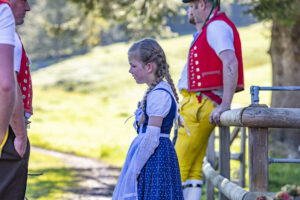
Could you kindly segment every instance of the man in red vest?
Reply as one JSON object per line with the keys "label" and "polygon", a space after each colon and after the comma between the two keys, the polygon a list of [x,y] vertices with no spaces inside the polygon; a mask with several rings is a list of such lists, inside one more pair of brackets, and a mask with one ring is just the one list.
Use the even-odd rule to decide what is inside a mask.
{"label": "man in red vest", "polygon": [[219,12],[219,0],[183,0],[184,3],[189,3],[189,14],[195,21],[198,32],[194,36],[194,40],[190,47],[187,64],[183,70],[178,86],[183,96],[181,103],[181,114],[188,127],[179,128],[177,141],[175,147],[178,157],[185,200],[197,200],[201,199],[202,191],[202,169],[203,159],[205,155],[209,137],[215,126],[220,124],[220,116],[223,111],[230,110],[233,94],[244,89],[242,54],[240,39],[236,28],[224,13]]}
{"label": "man in red vest", "polygon": [[0,62],[0,122],[0,159],[1,157],[2,149],[4,145],[6,138],[8,126],[12,113],[14,104],[15,92],[15,88],[13,68],[14,44],[15,21],[10,7],[7,1],[0,0]]}
{"label": "man in red vest", "polygon": [[[28,164],[30,149],[29,142],[27,137],[26,120],[32,113],[32,88],[29,67],[30,62],[27,56],[17,33],[14,33],[15,44],[14,53],[14,68],[16,72],[15,77],[17,87],[16,88],[16,96],[14,108],[10,121],[8,131],[0,160],[0,200],[23,200],[25,196],[27,181]],[[24,23],[24,19],[26,12],[30,10],[27,0],[9,0],[14,17],[16,26]]]}

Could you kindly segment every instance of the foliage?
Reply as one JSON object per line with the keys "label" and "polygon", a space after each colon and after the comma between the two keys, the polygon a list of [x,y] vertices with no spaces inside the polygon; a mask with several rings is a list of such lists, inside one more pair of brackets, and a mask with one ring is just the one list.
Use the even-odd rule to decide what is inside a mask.
{"label": "foliage", "polygon": [[[274,200],[295,200],[299,199],[300,195],[300,187],[295,185],[289,185],[289,184],[282,187],[280,192],[277,192],[275,197]],[[260,196],[262,197],[258,197],[257,200],[272,200],[273,198],[266,197],[264,196]]]}
{"label": "foliage", "polygon": [[57,58],[83,51],[92,46],[99,44],[100,30],[106,29],[107,25],[103,19],[95,17],[95,12],[90,12],[86,15],[82,10],[78,9],[78,5],[62,0],[54,0],[50,1],[44,0],[30,0],[31,7],[31,11],[27,14],[24,25],[19,28],[24,43],[30,57],[35,60],[39,60],[51,57]]}
{"label": "foliage", "polygon": [[[285,192],[287,194],[292,197],[300,197],[300,186],[294,185],[288,185],[290,184],[286,185],[281,188],[281,192]],[[279,196],[280,196],[280,192],[276,195]]]}
{"label": "foliage", "polygon": [[296,23],[297,19],[298,21],[300,16],[299,8],[300,4],[299,0],[239,0],[242,4],[246,4],[251,6],[251,10],[248,11],[252,13],[260,20],[274,20],[278,21],[282,24],[285,25],[290,26]]}
{"label": "foliage", "polygon": [[171,18],[184,13],[183,9],[179,7],[182,3],[178,0],[127,0],[123,1],[111,0],[90,0],[86,1],[74,0],[67,0],[79,4],[85,11],[85,13],[89,13],[91,9],[92,10],[96,11],[100,17],[110,20],[116,24],[120,24],[123,30],[129,38],[133,38],[138,39],[146,36],[149,37],[163,37],[170,36],[172,33],[169,26],[167,24],[167,19]]}

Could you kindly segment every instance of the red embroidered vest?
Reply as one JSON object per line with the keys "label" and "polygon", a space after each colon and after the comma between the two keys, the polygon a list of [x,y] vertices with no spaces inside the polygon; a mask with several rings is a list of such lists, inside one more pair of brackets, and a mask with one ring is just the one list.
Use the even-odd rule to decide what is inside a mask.
{"label": "red embroidered vest", "polygon": [[17,77],[20,88],[22,95],[23,102],[24,106],[24,111],[32,115],[33,114],[32,101],[33,93],[32,89],[32,85],[30,71],[29,65],[30,67],[30,62],[26,54],[23,44],[22,45],[22,53],[21,64],[19,73]]}
{"label": "red embroidered vest", "polygon": [[194,42],[191,46],[189,51],[188,62],[188,92],[198,92],[200,91],[206,93],[212,90],[219,89],[223,88],[223,66],[221,60],[215,52],[210,46],[207,40],[207,27],[210,22],[217,20],[221,20],[225,22],[232,28],[234,39],[234,44],[235,52],[238,62],[238,81],[236,89],[236,92],[243,90],[244,88],[243,66],[241,44],[238,32],[235,26],[228,18],[223,12],[219,14],[215,13],[213,17],[207,24]]}

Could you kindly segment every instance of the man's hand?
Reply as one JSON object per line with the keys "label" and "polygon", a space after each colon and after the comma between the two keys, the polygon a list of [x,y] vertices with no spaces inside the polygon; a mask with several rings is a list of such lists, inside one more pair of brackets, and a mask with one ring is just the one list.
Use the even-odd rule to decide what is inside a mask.
{"label": "man's hand", "polygon": [[238,78],[238,62],[235,54],[233,50],[224,50],[219,54],[219,58],[221,59],[223,66],[223,90],[222,103],[213,110],[210,115],[209,119],[211,124],[214,122],[215,124],[219,126],[220,124],[220,116],[224,111],[229,110],[230,110],[230,107],[234,92],[235,92]]}
{"label": "man's hand", "polygon": [[211,113],[209,117],[210,124],[214,123],[213,122],[218,126],[220,125],[220,116],[224,111],[229,110],[230,110],[230,104],[229,106],[227,105],[221,104],[215,108]]}
{"label": "man's hand", "polygon": [[26,137],[22,136],[23,137],[17,136],[16,137],[14,141],[14,146],[18,154],[22,157],[23,157],[26,151],[27,145],[27,135]]}

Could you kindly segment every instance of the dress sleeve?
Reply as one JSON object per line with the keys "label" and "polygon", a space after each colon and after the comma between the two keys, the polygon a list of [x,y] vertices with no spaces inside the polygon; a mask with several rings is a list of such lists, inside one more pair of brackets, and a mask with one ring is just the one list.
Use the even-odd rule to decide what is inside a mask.
{"label": "dress sleeve", "polygon": [[146,164],[149,159],[155,151],[159,144],[160,132],[160,127],[151,126],[147,126],[147,129],[145,134],[137,150],[136,151],[135,157],[134,170],[136,175],[140,174],[141,171]]}
{"label": "dress sleeve", "polygon": [[148,116],[153,116],[166,117],[169,112],[171,107],[172,101],[170,94],[163,90],[155,90],[150,93],[149,94],[147,98],[147,107],[146,109]]}

